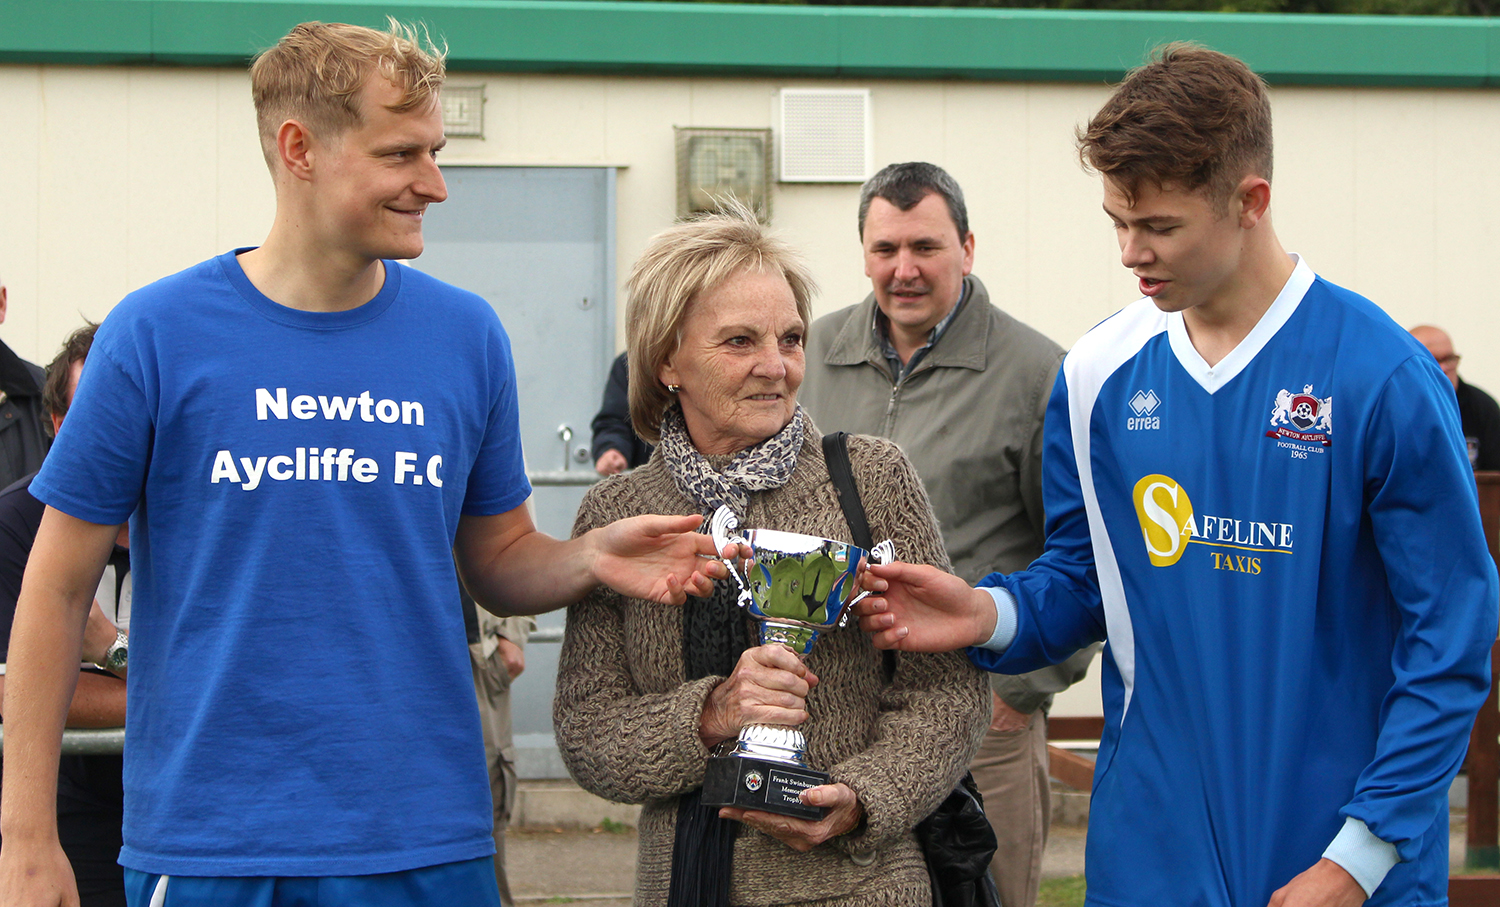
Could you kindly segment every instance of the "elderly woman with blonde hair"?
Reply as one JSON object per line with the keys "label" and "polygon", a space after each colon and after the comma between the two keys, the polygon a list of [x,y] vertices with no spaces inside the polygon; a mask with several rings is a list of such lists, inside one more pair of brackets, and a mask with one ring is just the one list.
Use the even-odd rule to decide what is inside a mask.
{"label": "elderly woman with blonde hair", "polygon": [[[572,774],[584,788],[611,800],[642,804],[635,904],[704,907],[789,904],[846,907],[931,904],[926,864],[912,829],[955,787],[982,735],[988,715],[987,685],[961,654],[883,656],[856,627],[828,632],[804,660],[780,645],[756,645],[752,622],[737,606],[734,584],[721,581],[713,595],[680,608],[627,598],[601,587],[569,610],[554,706],[557,741]],[[636,432],[659,445],[647,465],[592,487],[580,508],[575,534],[635,513],[708,514],[727,504],[743,524],[836,539],[853,537],[825,464],[820,435],[795,400],[804,371],[803,344],[814,286],[792,251],[741,209],[672,227],[651,240],[628,280],[629,397]],[[826,808],[820,821],[703,805],[700,798],[707,758],[747,724],[798,726],[805,733],[810,760],[832,780],[803,794],[803,802]],[[924,489],[905,455],[889,441],[856,435],[848,443],[853,472],[875,538],[894,538],[902,560],[949,566]]]}

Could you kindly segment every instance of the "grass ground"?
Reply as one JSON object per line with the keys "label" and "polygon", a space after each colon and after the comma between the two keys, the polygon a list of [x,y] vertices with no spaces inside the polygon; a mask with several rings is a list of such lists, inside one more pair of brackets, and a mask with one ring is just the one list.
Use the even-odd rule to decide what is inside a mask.
{"label": "grass ground", "polygon": [[1086,888],[1084,877],[1080,875],[1053,879],[1044,879],[1041,884],[1037,903],[1037,907],[1080,907],[1084,904]]}

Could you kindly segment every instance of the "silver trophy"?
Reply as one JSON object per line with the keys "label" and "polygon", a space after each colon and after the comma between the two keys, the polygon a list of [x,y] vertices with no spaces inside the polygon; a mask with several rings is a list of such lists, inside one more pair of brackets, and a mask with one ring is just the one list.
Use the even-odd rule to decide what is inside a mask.
{"label": "silver trophy", "polygon": [[[751,529],[737,535],[738,521],[731,509],[722,505],[710,518],[709,531],[719,552],[732,542],[748,546],[752,552],[743,575],[734,562],[724,561],[739,587],[738,602],[758,623],[760,644],[781,643],[805,658],[821,633],[846,625],[853,605],[870,593],[857,591],[857,570],[862,559],[873,565],[895,561],[894,543],[887,539],[868,551],[848,542],[768,529]],[[701,801],[708,806],[732,806],[818,820],[826,810],[800,802],[800,791],[828,783],[830,776],[809,766],[804,735],[795,728],[752,724],[741,729],[733,751],[709,758]]]}

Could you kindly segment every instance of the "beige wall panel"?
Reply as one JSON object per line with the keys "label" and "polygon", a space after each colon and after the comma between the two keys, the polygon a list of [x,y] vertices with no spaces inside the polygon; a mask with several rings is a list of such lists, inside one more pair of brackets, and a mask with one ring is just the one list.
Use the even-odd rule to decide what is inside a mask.
{"label": "beige wall panel", "polygon": [[[997,303],[1020,319],[1033,322],[1034,289],[1024,275],[1034,237],[1029,227],[1034,199],[1026,189],[1034,147],[1026,133],[1029,92],[1026,85],[1007,86],[1009,90],[997,92],[979,84],[947,83],[943,89],[941,155],[924,158],[947,169],[964,190],[971,229],[975,236],[974,273],[982,279]],[[896,159],[878,160],[880,167]]]}
{"label": "beige wall panel", "polygon": [[1272,93],[1276,147],[1271,216],[1286,250],[1306,256],[1310,265],[1333,281],[1350,285],[1357,270],[1355,199],[1360,163],[1356,151],[1357,98],[1353,92],[1316,89],[1278,89]]}
{"label": "beige wall panel", "polygon": [[[1434,96],[1435,119],[1445,130],[1436,149],[1433,180],[1435,197],[1446,200],[1433,219],[1437,239],[1433,265],[1418,277],[1411,311],[1403,311],[1401,321],[1408,326],[1425,320],[1448,325],[1472,321],[1477,326],[1456,340],[1460,351],[1468,354],[1461,368],[1465,376],[1493,391],[1500,392],[1500,249],[1500,173],[1494,163],[1496,149],[1500,149],[1500,95],[1494,92],[1456,91]],[[1391,256],[1398,263],[1403,253],[1398,247]]]}
{"label": "beige wall panel", "polygon": [[605,128],[608,79],[586,77],[525,77],[519,100],[516,153],[525,159],[540,162],[555,161],[560,162],[603,161],[605,157]]}
{"label": "beige wall panel", "polygon": [[877,170],[886,163],[947,157],[950,135],[944,100],[947,83],[939,82],[872,81],[843,82],[839,87],[868,87],[871,91],[871,114],[874,166]]}
{"label": "beige wall panel", "polygon": [[719,128],[765,128],[773,126],[778,112],[777,86],[764,81],[740,79],[730,80],[696,78],[689,83],[690,95],[689,121],[673,125]]}
{"label": "beige wall panel", "polygon": [[216,104],[215,128],[218,153],[215,170],[215,254],[237,247],[259,245],[268,233],[275,214],[274,190],[270,174],[261,151],[247,74],[234,70],[215,70]]}
{"label": "beige wall panel", "polygon": [[[136,70],[129,74],[128,116],[124,141],[127,165],[123,225],[126,289],[137,288],[223,251],[218,244],[218,207],[217,176],[225,158],[219,146],[218,114],[219,92],[217,74],[210,69],[178,74],[166,69]],[[89,316],[99,318],[116,300],[87,300]]]}
{"label": "beige wall panel", "polygon": [[[1077,167],[1071,136],[1108,94],[1103,86],[1058,84],[562,76],[459,73],[453,83],[486,86],[486,138],[452,140],[443,160],[522,165],[617,165],[617,272],[621,284],[647,238],[671,222],[675,209],[674,125],[775,127],[779,87],[868,87],[871,91],[875,165],[925,158],[949,167],[965,187],[977,240],[976,270],[1006,307],[1064,345],[1137,296],[1100,207],[1099,181]],[[274,198],[257,149],[247,78],[240,71],[0,66],[0,107],[13,137],[4,152],[15,217],[0,229],[0,271],[17,292],[19,307],[3,330],[25,354],[45,359],[82,310],[97,315],[128,290],[232,245],[258,243],[271,222]],[[1457,334],[1467,377],[1500,391],[1500,336],[1489,300],[1500,283],[1500,179],[1489,159],[1500,144],[1500,92],[1485,90],[1278,88],[1273,93],[1279,149],[1274,210],[1280,235],[1324,274],[1376,299],[1399,323],[1434,320]],[[856,185],[775,184],[772,221],[807,255],[823,291],[814,309],[820,315],[859,300],[868,290],[855,230]]]}
{"label": "beige wall panel", "polygon": [[0,67],[0,122],[5,124],[5,141],[0,143],[0,172],[3,176],[6,216],[0,219],[0,280],[8,289],[8,311],[0,331],[0,337],[22,356],[35,359],[38,350],[44,349],[41,326],[43,313],[38,294],[40,245],[36,225],[40,199],[35,175],[40,169],[40,134],[43,115],[40,86],[40,70],[36,67]]}
{"label": "beige wall panel", "polygon": [[1131,297],[1130,283],[1119,277],[1116,248],[1106,220],[1098,211],[1099,183],[1077,165],[1072,143],[1072,129],[1096,108],[1103,93],[1095,89],[1039,84],[1000,86],[953,83],[946,90],[947,132],[946,157],[932,160],[947,167],[964,187],[976,240],[976,271],[1001,306],[1066,346]]}
{"label": "beige wall panel", "polygon": [[676,209],[675,126],[720,125],[695,119],[695,85],[691,80],[636,78],[614,80],[609,87],[609,106],[606,118],[605,151],[610,162],[629,165],[617,172],[616,191],[616,273],[619,289],[616,296],[616,321],[617,345],[623,350],[625,341],[625,298],[623,287],[631,266],[651,236],[673,223]]}
{"label": "beige wall panel", "polygon": [[1032,302],[1029,322],[1067,348],[1090,328],[1140,296],[1136,282],[1120,264],[1120,250],[1110,221],[1102,210],[1102,182],[1080,165],[1075,145],[1075,130],[1086,123],[1108,94],[1101,86],[1034,84],[1030,87],[1026,133],[1031,150],[1025,191],[1030,199],[1027,224],[1029,257],[1019,272]]}
{"label": "beige wall panel", "polygon": [[[1400,322],[1401,309],[1412,305],[1430,292],[1431,269],[1436,265],[1435,223],[1440,206],[1446,208],[1454,200],[1435,197],[1434,175],[1437,127],[1433,115],[1433,93],[1408,90],[1368,90],[1356,96],[1353,155],[1359,163],[1354,201],[1354,227],[1355,271],[1345,279],[1348,285],[1375,299]],[[1420,271],[1410,266],[1422,262]]]}
{"label": "beige wall panel", "polygon": [[[128,273],[129,212],[132,145],[130,141],[132,71],[123,69],[44,67],[41,82],[43,120],[37,181],[40,199],[35,226],[40,242],[38,296],[44,302],[47,320],[35,356],[44,360],[83,316],[98,318],[133,286]],[[201,171],[212,163],[201,157],[193,169]]]}
{"label": "beige wall panel", "polygon": [[863,261],[857,230],[858,186],[846,184],[782,184],[778,193],[773,221],[779,232],[805,256],[820,290],[813,306],[814,318],[859,302],[870,292],[870,283],[863,273]]}

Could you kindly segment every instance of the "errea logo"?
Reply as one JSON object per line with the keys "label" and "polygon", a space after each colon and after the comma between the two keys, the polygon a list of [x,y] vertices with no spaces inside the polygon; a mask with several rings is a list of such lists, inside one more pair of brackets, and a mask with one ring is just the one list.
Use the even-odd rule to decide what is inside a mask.
{"label": "errea logo", "polygon": [[1152,389],[1143,390],[1139,390],[1128,400],[1128,406],[1135,415],[1127,419],[1127,429],[1132,430],[1151,430],[1160,428],[1160,418],[1153,415],[1162,402]]}

